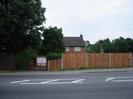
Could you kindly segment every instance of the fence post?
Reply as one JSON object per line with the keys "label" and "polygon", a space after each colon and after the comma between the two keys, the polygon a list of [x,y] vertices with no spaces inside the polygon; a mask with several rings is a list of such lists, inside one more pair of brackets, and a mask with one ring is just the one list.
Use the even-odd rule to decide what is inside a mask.
{"label": "fence post", "polygon": [[133,53],[131,53],[131,65],[133,68]]}
{"label": "fence post", "polygon": [[112,66],[111,61],[111,53],[109,53],[109,68],[113,67]]}
{"label": "fence post", "polygon": [[88,67],[88,53],[86,51],[85,55],[85,59],[86,63],[85,61],[86,65],[85,67]]}
{"label": "fence post", "polygon": [[46,61],[48,62],[46,62],[47,70],[48,71],[50,71],[49,62],[48,58]]}
{"label": "fence post", "polygon": [[64,69],[64,56],[62,52],[61,64],[61,69]]}

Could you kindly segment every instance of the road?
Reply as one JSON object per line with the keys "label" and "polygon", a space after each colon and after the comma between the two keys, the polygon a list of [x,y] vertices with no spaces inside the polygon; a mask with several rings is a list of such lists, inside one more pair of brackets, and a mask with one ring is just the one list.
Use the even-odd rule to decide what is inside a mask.
{"label": "road", "polygon": [[133,99],[133,70],[127,70],[125,71],[117,71],[91,72],[72,72],[50,73],[42,73],[44,72],[34,74],[33,71],[31,74],[17,73],[0,75],[0,99]]}

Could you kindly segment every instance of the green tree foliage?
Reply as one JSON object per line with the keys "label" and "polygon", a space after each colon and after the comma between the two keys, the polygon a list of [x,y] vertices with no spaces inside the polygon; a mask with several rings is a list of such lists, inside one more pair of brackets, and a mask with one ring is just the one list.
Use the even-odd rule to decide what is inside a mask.
{"label": "green tree foliage", "polygon": [[103,50],[103,52],[107,53],[112,52],[111,40],[110,42],[109,38],[106,39],[101,41],[101,47]]}
{"label": "green tree foliage", "polygon": [[126,40],[129,46],[128,45],[128,50],[132,52],[133,52],[133,39],[129,38],[126,39]]}
{"label": "green tree foliage", "polygon": [[46,29],[45,28],[43,35],[44,39],[42,43],[42,47],[41,52],[42,54],[48,56],[49,58],[49,59],[53,57],[54,59],[54,57],[57,58],[59,57],[60,58],[61,53],[64,52],[64,48],[63,37],[62,30],[60,27],[59,29],[56,27],[50,27]]}
{"label": "green tree foliage", "polygon": [[35,49],[39,47],[38,46],[41,40],[41,37],[40,37],[42,29],[43,29],[43,25],[42,25],[45,20],[44,14],[45,10],[45,8],[42,8],[41,5],[41,1],[39,0],[0,0],[0,51],[4,49],[6,53],[13,53],[13,54],[23,50],[29,47],[31,47]]}
{"label": "green tree foliage", "polygon": [[87,48],[87,52],[91,53],[95,52],[98,53],[102,52],[107,53],[112,53],[127,52],[133,52],[133,39],[129,38],[125,39],[122,37],[120,37],[120,38],[112,40],[111,42],[108,38],[104,40],[101,40],[97,42],[94,44],[90,44]]}
{"label": "green tree foliage", "polygon": [[16,64],[15,62],[16,68],[18,70],[27,70],[30,65],[30,63],[33,63],[33,61],[37,56],[37,55],[36,51],[31,48],[29,48],[22,51],[22,52],[16,55],[16,61],[15,59]]}
{"label": "green tree foliage", "polygon": [[112,41],[112,44],[114,52],[129,52],[130,50],[129,51],[129,46],[130,46],[126,40],[127,39],[125,39],[121,37],[118,39],[116,39]]}

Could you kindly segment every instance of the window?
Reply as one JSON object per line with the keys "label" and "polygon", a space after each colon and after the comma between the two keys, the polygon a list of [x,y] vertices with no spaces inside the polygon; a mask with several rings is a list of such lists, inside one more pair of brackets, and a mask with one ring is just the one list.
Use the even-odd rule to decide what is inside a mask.
{"label": "window", "polygon": [[79,51],[77,52],[81,51],[81,48],[80,47],[76,47],[75,46],[74,51]]}
{"label": "window", "polygon": [[65,51],[67,51],[65,52],[69,51],[69,47],[66,47]]}

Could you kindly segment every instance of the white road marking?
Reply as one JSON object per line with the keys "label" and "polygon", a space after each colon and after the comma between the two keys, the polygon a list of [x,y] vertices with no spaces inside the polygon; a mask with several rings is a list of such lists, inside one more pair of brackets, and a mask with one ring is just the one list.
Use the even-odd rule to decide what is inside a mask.
{"label": "white road marking", "polygon": [[26,83],[19,83],[22,84],[44,84],[56,81],[58,81],[58,79],[52,79],[54,80],[50,80],[43,82],[38,82],[36,83],[32,82]]}
{"label": "white road marking", "polygon": [[110,81],[116,78],[112,77],[109,77],[111,78],[108,78],[104,81],[108,82],[106,81]]}
{"label": "white road marking", "polygon": [[53,82],[51,83],[46,83],[49,84],[76,84],[85,83],[83,82],[79,82],[75,83],[71,82]]}
{"label": "white road marking", "polygon": [[29,83],[18,83],[22,85],[24,84],[27,85],[25,84],[29,85],[27,84],[31,85],[29,84],[33,85],[33,84],[37,85],[42,84],[41,82],[37,83],[31,83],[33,82]]}
{"label": "white road marking", "polygon": [[133,76],[126,76],[124,77],[114,77],[115,79],[120,78],[124,78],[122,79],[127,78],[133,78]]}
{"label": "white road marking", "polygon": [[40,82],[43,84],[52,82],[60,80],[58,79],[54,79],[52,80],[47,81],[43,82]]}
{"label": "white road marking", "polygon": [[80,80],[72,81],[72,83],[78,83],[86,79],[78,79]]}
{"label": "white road marking", "polygon": [[12,84],[18,83],[27,82],[31,80],[20,80],[22,81],[17,81],[9,82]]}
{"label": "white road marking", "polygon": [[114,82],[133,82],[133,76],[126,76],[124,77],[109,77],[104,81],[108,81],[107,82],[109,81]]}
{"label": "white road marking", "polygon": [[114,80],[111,82],[133,82],[133,80]]}
{"label": "white road marking", "polygon": [[28,85],[29,84],[33,85],[32,84],[40,85],[41,84],[68,84],[81,83],[85,83],[82,81],[86,79],[75,78],[71,78],[69,79],[35,79],[25,80],[10,82],[10,83],[14,84],[12,83],[16,84],[14,83],[23,84],[21,85],[26,84]]}
{"label": "white road marking", "polygon": [[[50,80],[56,80],[53,78],[54,79],[50,78],[52,79],[30,79],[30,81],[37,81]],[[57,80],[77,80],[81,78],[65,78],[67,79],[63,78],[65,79],[61,78]]]}

